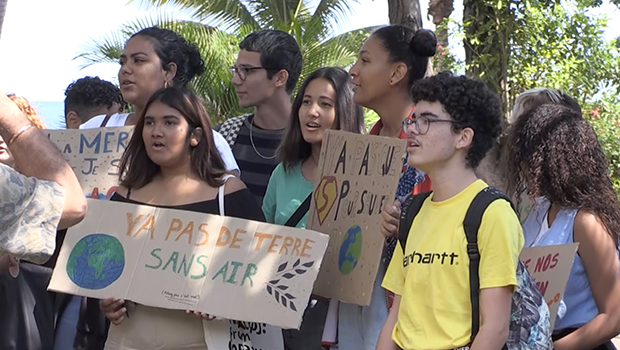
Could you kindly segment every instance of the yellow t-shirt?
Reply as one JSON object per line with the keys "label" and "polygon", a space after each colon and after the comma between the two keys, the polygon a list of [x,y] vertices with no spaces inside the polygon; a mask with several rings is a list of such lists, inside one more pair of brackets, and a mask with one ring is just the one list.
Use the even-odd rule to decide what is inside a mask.
{"label": "yellow t-shirt", "polygon": [[[487,186],[482,180],[478,180],[450,199],[440,202],[432,202],[432,194],[422,206],[412,225],[406,244],[406,251],[404,255],[401,246],[397,245],[383,282],[383,287],[402,297],[398,317],[391,337],[404,350],[434,349],[451,349],[467,345],[470,341],[471,329],[471,310],[469,282],[469,262],[466,246],[466,239],[462,224],[469,205],[477,194]],[[479,272],[481,288],[516,286],[516,272],[519,254],[523,245],[523,237],[519,220],[508,202],[500,200],[493,202],[485,211],[478,233],[478,245],[481,256]]]}

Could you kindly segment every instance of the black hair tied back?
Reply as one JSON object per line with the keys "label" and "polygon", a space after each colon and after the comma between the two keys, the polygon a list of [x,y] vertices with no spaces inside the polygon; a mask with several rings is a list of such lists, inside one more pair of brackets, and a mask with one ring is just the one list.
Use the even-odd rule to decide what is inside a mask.
{"label": "black hair tied back", "polygon": [[423,57],[433,57],[437,50],[437,40],[435,35],[432,31],[424,29],[419,29],[415,34],[412,39],[410,43],[410,50],[416,55]]}

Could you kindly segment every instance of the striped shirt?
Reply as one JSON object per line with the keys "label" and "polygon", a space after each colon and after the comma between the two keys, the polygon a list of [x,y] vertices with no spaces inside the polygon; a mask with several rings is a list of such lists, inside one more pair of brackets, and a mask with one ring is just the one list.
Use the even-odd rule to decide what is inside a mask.
{"label": "striped shirt", "polygon": [[[241,179],[246,185],[250,192],[256,196],[262,205],[263,200],[271,174],[279,162],[275,156],[276,151],[284,134],[284,129],[280,130],[266,130],[250,124],[251,119],[254,115],[248,115],[241,127],[232,150],[238,165],[241,172]],[[252,128],[252,138],[250,138],[250,128]],[[214,129],[219,130],[220,125],[217,125]],[[273,159],[264,159],[264,157]]]}

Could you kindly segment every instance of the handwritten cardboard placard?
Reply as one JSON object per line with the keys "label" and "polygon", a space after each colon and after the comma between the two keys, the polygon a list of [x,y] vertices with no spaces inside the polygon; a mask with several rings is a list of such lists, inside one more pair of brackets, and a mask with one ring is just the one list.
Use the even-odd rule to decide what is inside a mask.
{"label": "handwritten cardboard placard", "polygon": [[359,305],[369,305],[374,284],[381,258],[385,239],[381,233],[381,211],[386,203],[392,203],[402,167],[402,156],[405,150],[405,140],[327,130],[324,136],[319,163],[320,179],[315,186],[307,224],[308,228],[328,234],[330,239],[323,264],[313,292],[321,296]]}
{"label": "handwritten cardboard placard", "polygon": [[328,236],[314,231],[286,227],[229,217],[122,203],[88,199],[89,210],[84,220],[68,231],[49,285],[49,290],[97,298],[117,297],[151,306],[172,309],[190,309],[229,319],[270,324],[285,328],[298,328],[320,266],[328,241]]}
{"label": "handwritten cardboard placard", "polygon": [[73,169],[87,197],[98,199],[109,199],[116,189],[118,184],[120,159],[128,143],[134,126],[125,127],[88,129],[50,130],[44,130],[50,140],[63,154],[69,164]]}
{"label": "handwritten cardboard placard", "polygon": [[203,322],[207,349],[249,350],[284,350],[282,331],[280,328],[271,326],[264,323],[258,323],[237,321],[221,320],[216,319],[208,322]]}
{"label": "handwritten cardboard placard", "polygon": [[578,242],[573,244],[544,246],[528,248],[524,248],[520,254],[520,258],[528,270],[549,306],[551,329],[554,329],[554,325],[559,305],[563,297],[568,278],[573,264],[574,257],[578,247]]}

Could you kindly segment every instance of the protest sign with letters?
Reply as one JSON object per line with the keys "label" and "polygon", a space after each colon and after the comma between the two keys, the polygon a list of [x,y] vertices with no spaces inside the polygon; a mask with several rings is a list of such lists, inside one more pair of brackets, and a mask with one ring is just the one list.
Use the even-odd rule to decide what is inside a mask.
{"label": "protest sign with letters", "polygon": [[402,167],[402,157],[405,151],[405,140],[328,130],[324,133],[319,164],[319,181],[315,186],[308,219],[308,228],[327,234],[331,237],[323,264],[313,292],[321,296],[359,305],[369,305],[376,276],[382,255],[385,239],[381,233],[381,212],[384,205],[393,203],[395,193]]}

